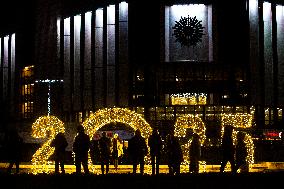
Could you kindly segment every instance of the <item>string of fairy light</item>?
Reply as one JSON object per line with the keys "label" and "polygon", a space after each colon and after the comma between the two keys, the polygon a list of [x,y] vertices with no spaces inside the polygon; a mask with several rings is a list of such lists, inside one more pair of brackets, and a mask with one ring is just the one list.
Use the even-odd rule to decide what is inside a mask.
{"label": "string of fairy light", "polygon": [[[91,137],[101,128],[106,125],[112,123],[123,123],[129,126],[135,130],[139,129],[141,131],[141,135],[146,139],[147,144],[148,144],[147,140],[152,132],[152,128],[143,117],[142,115],[126,108],[119,108],[116,107],[112,108],[107,108],[101,109],[90,115],[82,124],[87,134]],[[57,133],[61,132],[65,133],[64,123],[57,118],[58,117],[47,115],[49,116],[42,116],[35,121],[32,126],[32,136],[36,138],[48,138],[44,144],[36,152],[32,157],[33,173],[49,173],[48,166],[53,163],[47,159],[53,154],[54,148],[49,145]],[[192,129],[192,131],[200,136],[200,142],[202,146],[206,138],[206,128],[201,118],[197,115],[188,114],[183,116],[178,117],[174,126],[175,130],[174,129],[175,136],[181,138],[185,137],[188,129]],[[237,113],[235,114],[221,114],[221,136],[223,136],[224,128],[225,125],[232,125],[236,128],[242,128],[247,129],[252,126],[252,114]],[[248,153],[246,160],[250,164],[254,162],[253,155],[254,157],[254,147],[251,135],[246,134],[244,141],[245,141]],[[189,165],[189,148],[191,144],[191,139],[186,144],[182,145],[184,160],[181,165]],[[205,172],[206,169],[206,161],[200,161],[200,164]],[[145,157],[145,163],[150,165],[151,161],[149,155]],[[234,144],[236,144],[236,135],[238,131],[234,131],[233,136]],[[145,173],[151,173],[150,167],[149,170],[145,169]],[[89,164],[91,164],[91,158],[89,158]],[[180,171],[185,172],[185,169]]]}
{"label": "string of fairy light", "polygon": [[[175,128],[174,133],[176,137],[181,138],[186,137],[187,129],[192,129],[194,133],[198,134],[200,137],[200,143],[202,146],[206,138],[206,133],[205,135],[206,130],[205,126],[201,118],[196,115],[188,114],[177,118],[174,128]],[[182,145],[181,145],[183,153],[183,157],[184,161],[183,160],[182,165],[189,165],[189,155],[190,151],[189,151],[192,140],[188,140],[188,142]],[[202,165],[203,169],[204,171],[205,169],[206,163],[203,161],[198,162]],[[180,171],[182,172],[186,172],[186,167],[185,167]]]}
{"label": "string of fairy light", "polygon": [[[91,137],[101,128],[106,125],[112,123],[123,123],[129,126],[135,130],[139,129],[141,132],[141,134],[146,140],[147,145],[149,143],[147,142],[149,137],[152,132],[152,128],[142,116],[142,115],[138,114],[134,111],[132,111],[126,108],[119,108],[115,107],[113,108],[107,108],[101,109],[90,115],[89,118],[85,120],[82,124],[84,128],[86,133]],[[151,159],[149,153],[145,158],[146,165],[151,163]],[[89,154],[89,159],[88,163],[91,164],[90,156]],[[150,172],[150,170],[146,169],[145,172],[146,173]],[[92,171],[95,172],[94,168],[92,168]],[[149,150],[149,145],[148,148]]]}
{"label": "string of fairy light", "polygon": [[47,83],[48,85],[48,90],[47,97],[48,95],[47,102],[47,110],[48,116],[50,115],[51,111],[51,84],[61,82],[63,82],[63,80],[53,80],[55,79],[51,80],[49,79],[45,79],[43,80],[36,80],[35,83]]}
{"label": "string of fairy light", "polygon": [[64,123],[60,120],[57,117],[48,115],[49,116],[43,116],[38,118],[32,125],[32,137],[37,138],[47,138],[47,139],[42,146],[35,153],[32,157],[32,171],[34,174],[43,173],[49,173],[48,166],[52,164],[53,162],[48,160],[50,156],[54,153],[54,147],[50,146],[52,140],[53,140],[57,133],[61,132],[64,133],[65,131]]}
{"label": "string of fairy light", "polygon": [[[177,118],[174,128],[175,128],[174,132],[176,137],[182,138],[186,136],[187,129],[191,128],[194,132],[200,136],[200,142],[202,146],[206,138],[206,128],[201,118],[195,115],[188,114]],[[231,125],[237,128],[242,128],[246,129],[252,127],[252,115],[245,113],[236,113],[234,114],[221,114],[221,135],[223,138],[224,129],[225,125]],[[247,163],[250,164],[254,163],[254,146],[253,141],[251,135],[245,134],[244,142],[245,142],[248,155],[246,158]],[[190,139],[186,144],[182,145],[183,155],[184,161],[181,163],[184,165],[189,165],[189,150],[191,143]],[[237,140],[236,139],[237,133],[234,129],[232,137],[235,146]],[[206,166],[206,161],[199,161],[200,165],[204,171]],[[182,172],[186,172],[186,168],[180,171]]]}
{"label": "string of fairy light", "polygon": [[[252,127],[252,122],[253,118],[252,114],[244,113],[237,113],[233,114],[221,114],[221,122],[222,126],[221,131],[221,137],[223,137],[225,125],[231,125],[235,128],[237,128],[233,130],[232,136],[233,140],[233,144],[236,145],[237,141],[237,133],[241,131],[236,130],[239,129],[248,129]],[[254,145],[252,137],[248,134],[246,132],[244,141],[246,145],[247,151],[248,156],[246,157],[246,161],[249,165],[250,164],[254,163]]]}

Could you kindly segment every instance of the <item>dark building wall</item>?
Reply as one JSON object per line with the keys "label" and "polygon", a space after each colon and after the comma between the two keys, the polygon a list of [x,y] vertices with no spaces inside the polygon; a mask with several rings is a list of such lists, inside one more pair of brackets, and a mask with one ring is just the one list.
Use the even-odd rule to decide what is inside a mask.
{"label": "dark building wall", "polygon": [[[60,64],[57,46],[57,20],[60,16],[62,11],[61,6],[61,1],[38,0],[35,5],[36,7],[35,12],[36,16],[35,27],[35,54],[34,58],[35,70],[35,80],[56,79],[62,79],[62,72]],[[38,116],[47,114],[47,103],[48,83],[35,83],[35,97],[34,110],[35,116]],[[53,112],[51,113],[57,113],[61,112],[60,97],[61,89],[57,84],[51,84],[51,93],[52,99],[51,103]]]}
{"label": "dark building wall", "polygon": [[[79,75],[78,86],[82,87],[82,90],[78,90],[76,96],[76,111],[94,110],[101,107],[116,105],[123,106],[135,106],[140,105],[133,101],[133,95],[138,94],[143,96],[142,106],[149,107],[159,105],[164,105],[160,79],[160,70],[172,68],[164,63],[165,59],[165,40],[164,5],[199,3],[212,4],[212,12],[213,60],[210,66],[197,65],[173,66],[189,75],[197,70],[216,70],[217,74],[224,75],[224,81],[205,81],[198,82],[194,79],[189,83],[183,83],[181,91],[183,92],[196,86],[196,90],[214,90],[222,95],[229,92],[232,97],[231,105],[239,105],[238,96],[240,85],[244,87],[249,97],[249,101],[245,101],[245,105],[256,105],[263,109],[265,105],[281,105],[281,96],[275,92],[276,88],[280,89],[280,94],[284,93],[281,86],[274,86],[277,79],[281,85],[283,78],[274,75],[276,70],[279,76],[283,75],[280,69],[274,70],[275,64],[268,59],[271,54],[275,61],[275,43],[270,44],[269,49],[274,52],[266,51],[269,55],[263,58],[265,45],[264,34],[275,37],[274,33],[265,32],[262,23],[257,19],[262,19],[261,13],[257,12],[255,23],[249,23],[249,14],[246,0],[236,1],[232,5],[226,1],[135,1],[129,1],[129,23],[127,42],[123,43],[115,43],[116,49],[124,48],[123,52],[119,50],[108,54],[104,53],[103,64],[107,65],[110,54],[117,62],[123,63],[116,67],[111,82],[106,75],[101,85],[94,84],[99,82],[92,73]],[[62,37],[60,40],[57,35],[57,20],[61,19],[61,30],[63,19],[95,10],[101,7],[105,8],[111,4],[117,4],[117,1],[101,1],[85,0],[81,1],[71,0],[38,0],[31,2],[28,9],[21,10],[20,6],[26,4],[22,2],[18,4],[16,10],[23,14],[23,18],[16,18],[15,14],[8,21],[3,18],[6,13],[2,13],[1,20],[8,26],[0,30],[4,34],[10,31],[19,31],[17,38],[17,59],[18,68],[31,64],[35,64],[35,79],[63,79],[64,74],[62,55]],[[34,113],[40,115],[47,113],[47,84],[39,84],[35,86],[36,95]],[[52,111],[56,114],[63,114],[63,83],[52,84]],[[85,49],[80,55],[80,70],[87,69],[84,61],[89,60],[93,66],[95,60],[93,54]],[[96,101],[99,87],[100,85],[109,94],[101,93],[101,99]],[[139,71],[145,79],[140,83],[135,79]],[[70,94],[65,104],[69,102],[73,103],[74,97]],[[125,30],[120,22],[119,28],[114,31]],[[124,41],[122,35],[116,34],[120,41]],[[66,112],[75,110],[67,105]],[[220,104],[229,105],[225,102],[215,101]],[[279,42],[283,39],[278,32]],[[133,87],[133,83],[137,86],[141,84],[138,89]],[[277,47],[281,49],[281,44],[277,42]],[[84,83],[85,78],[89,78],[89,82]],[[108,87],[108,82],[112,86],[111,91]],[[88,42],[84,41],[81,45],[85,46]],[[108,73],[106,65],[103,72]],[[83,40],[90,36],[81,36]],[[239,82],[239,78],[243,79],[243,83]],[[108,40],[105,34],[103,40]],[[170,87],[164,86],[171,92]],[[61,41],[60,52],[58,47]],[[86,88],[87,84],[92,91]],[[126,90],[121,89],[128,85]],[[111,96],[110,102],[106,99]],[[84,26],[83,16],[81,22]],[[283,65],[280,61],[279,68]],[[280,60],[282,55],[278,54]],[[268,64],[264,65],[266,59]],[[124,56],[129,53],[129,57]],[[259,117],[263,116],[263,111]],[[271,25],[273,28],[273,19]],[[123,46],[125,44],[130,46]]]}

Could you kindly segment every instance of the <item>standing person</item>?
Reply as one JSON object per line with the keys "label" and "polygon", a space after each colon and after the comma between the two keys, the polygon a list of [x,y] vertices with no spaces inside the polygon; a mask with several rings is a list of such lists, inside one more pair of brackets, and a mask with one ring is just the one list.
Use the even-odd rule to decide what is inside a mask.
{"label": "standing person", "polygon": [[154,128],[154,129],[151,136],[149,137],[148,141],[148,145],[150,148],[150,152],[152,167],[152,175],[159,174],[159,168],[161,156],[162,144],[162,140],[157,128]]}
{"label": "standing person", "polygon": [[178,138],[175,136],[173,131],[171,131],[168,135],[166,140],[166,144],[168,159],[169,174],[173,174],[176,175],[180,174],[180,165],[183,160],[183,156],[181,146],[179,143]]}
{"label": "standing person", "polygon": [[59,173],[59,166],[60,164],[61,172],[61,173],[65,173],[64,165],[66,152],[66,148],[68,145],[67,141],[65,137],[64,133],[61,132],[57,134],[54,139],[51,143],[50,147],[55,147],[55,153],[54,151],[55,159],[55,173]]}
{"label": "standing person", "polygon": [[13,130],[9,132],[7,140],[7,148],[8,152],[9,164],[7,171],[9,173],[13,172],[12,171],[12,168],[15,163],[16,169],[16,174],[20,173],[19,172],[19,165],[22,157],[23,139],[21,138],[16,130]]}
{"label": "standing person", "polygon": [[90,146],[90,137],[86,134],[85,134],[83,126],[81,126],[81,125],[77,127],[77,131],[78,133],[73,144],[73,150],[75,154],[75,159],[76,173],[81,173],[81,164],[83,165],[84,173],[87,174],[89,173],[88,164],[88,153]]}
{"label": "standing person", "polygon": [[220,170],[220,172],[224,172],[224,169],[227,163],[230,162],[231,166],[231,172],[235,172],[235,165],[234,156],[235,148],[233,142],[232,136],[233,130],[233,126],[229,125],[226,125],[224,129],[224,134],[222,140],[221,148],[222,158]]}
{"label": "standing person", "polygon": [[147,155],[148,151],[147,145],[145,139],[143,138],[139,129],[138,128],[135,132],[135,136],[130,139],[129,142],[129,148],[128,146],[129,153],[130,157],[131,155],[133,166],[133,173],[135,174],[137,169],[137,165],[140,164],[140,173],[143,174],[144,174],[144,157]]}
{"label": "standing person", "polygon": [[112,156],[114,164],[115,169],[117,172],[118,168],[118,159],[119,157],[122,153],[120,148],[121,144],[120,146],[120,140],[117,133],[115,133],[113,138],[112,141]]}
{"label": "standing person", "polygon": [[103,176],[104,174],[104,168],[106,165],[106,174],[108,174],[109,170],[110,159],[111,151],[111,139],[106,136],[106,132],[102,132],[102,136],[99,140],[100,159],[101,163],[101,169]]}
{"label": "standing person", "polygon": [[190,160],[189,171],[192,173],[198,173],[199,171],[199,160],[201,156],[201,147],[200,138],[198,134],[194,132],[192,141],[191,143],[189,153],[190,151]]}
{"label": "standing person", "polygon": [[236,166],[235,170],[237,171],[240,167],[241,171],[248,171],[248,166],[246,160],[247,154],[248,156],[246,145],[244,139],[245,141],[245,133],[243,132],[238,132],[237,136],[236,153]]}
{"label": "standing person", "polygon": [[95,138],[94,137],[92,141],[91,139],[90,150],[90,154],[92,162],[94,165],[98,163],[100,160],[100,155],[99,144],[99,140]]}

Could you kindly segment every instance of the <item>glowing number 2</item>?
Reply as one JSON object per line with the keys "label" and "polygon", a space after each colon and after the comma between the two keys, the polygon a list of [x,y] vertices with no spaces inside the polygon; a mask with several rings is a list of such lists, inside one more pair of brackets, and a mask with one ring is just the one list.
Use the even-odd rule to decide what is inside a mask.
{"label": "glowing number 2", "polygon": [[38,149],[32,157],[32,171],[34,174],[41,173],[46,173],[50,172],[48,169],[48,164],[49,166],[52,162],[48,160],[53,153],[54,151],[54,147],[50,147],[50,145],[51,141],[55,138],[56,134],[60,132],[65,132],[65,130],[63,122],[58,119],[57,117],[53,116],[44,116],[39,118],[33,123],[32,128],[32,136],[35,138],[43,138],[47,137],[48,138],[46,142]]}

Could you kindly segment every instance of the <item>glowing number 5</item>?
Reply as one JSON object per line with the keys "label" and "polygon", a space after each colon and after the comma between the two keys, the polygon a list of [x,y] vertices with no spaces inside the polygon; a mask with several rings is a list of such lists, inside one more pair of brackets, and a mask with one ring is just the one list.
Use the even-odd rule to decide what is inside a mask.
{"label": "glowing number 5", "polygon": [[50,147],[51,142],[55,137],[57,133],[62,132],[64,133],[65,131],[64,125],[62,121],[60,121],[57,117],[53,116],[44,116],[39,118],[33,123],[32,128],[32,137],[37,138],[47,138],[46,142],[38,149],[32,157],[32,171],[34,174],[41,173],[47,173],[49,172],[48,167],[52,162],[48,160],[53,153],[54,151],[54,147]]}

